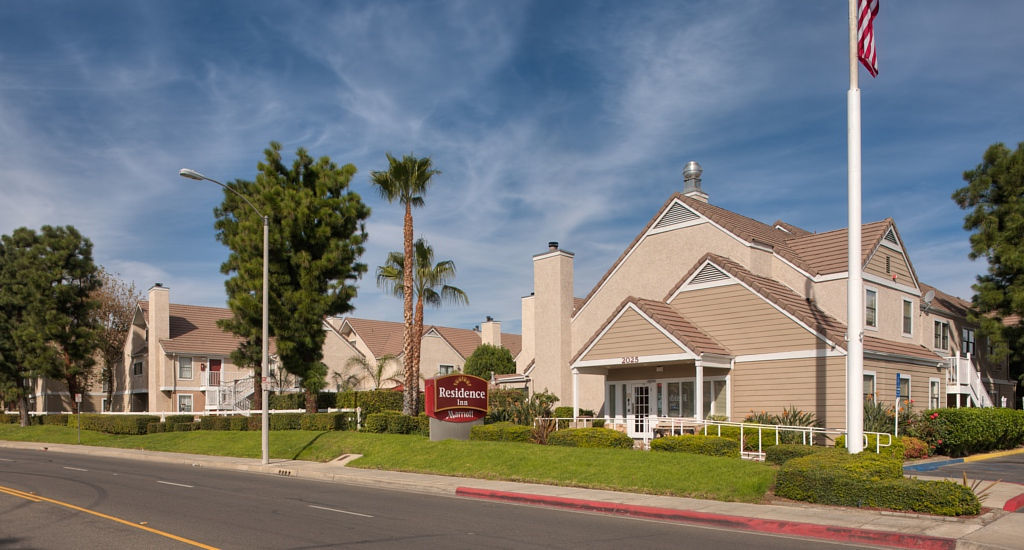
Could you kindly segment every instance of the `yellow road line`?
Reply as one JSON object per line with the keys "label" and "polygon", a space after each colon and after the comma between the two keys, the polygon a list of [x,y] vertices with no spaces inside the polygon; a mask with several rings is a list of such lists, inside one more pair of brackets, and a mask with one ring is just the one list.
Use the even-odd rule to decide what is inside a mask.
{"label": "yellow road line", "polygon": [[1013,450],[998,451],[982,454],[964,457],[964,462],[971,462],[1017,454],[1024,453],[1024,448],[1011,449]]}
{"label": "yellow road line", "polygon": [[0,486],[0,492],[5,493],[35,502],[43,501],[93,515],[105,519],[133,527],[162,536],[190,545],[207,550],[219,550],[218,548],[146,526],[135,523],[119,518],[84,508],[68,503],[17,490],[9,487]]}

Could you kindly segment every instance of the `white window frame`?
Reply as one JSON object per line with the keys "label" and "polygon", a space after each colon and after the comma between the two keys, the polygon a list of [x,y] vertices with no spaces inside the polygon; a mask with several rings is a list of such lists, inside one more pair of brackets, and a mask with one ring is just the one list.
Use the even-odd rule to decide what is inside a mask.
{"label": "white window frame", "polygon": [[[902,301],[903,306],[901,326],[902,335],[904,336],[913,337],[913,324],[914,326],[913,314],[914,308],[913,301],[905,298]],[[908,320],[910,331],[906,330]]]}
{"label": "white window frame", "polygon": [[144,371],[144,366],[143,361],[133,361],[132,374],[134,376],[141,376]]}
{"label": "white window frame", "polygon": [[[178,379],[183,380],[194,380],[194,366],[193,357],[189,356],[178,356],[176,363],[176,374]],[[182,361],[188,359],[188,371],[189,375],[188,377],[182,376],[182,371],[183,365]]]}
{"label": "white window frame", "polygon": [[[950,323],[947,321],[935,320],[933,326],[933,349],[940,350],[949,351],[949,341]],[[935,328],[941,325],[942,327],[940,335],[935,335]],[[934,341],[937,339],[941,341],[938,342]]]}
{"label": "white window frame", "polygon": [[875,371],[863,371],[863,377],[865,378],[870,377],[872,380],[871,403],[877,403],[878,397],[877,375],[876,375]]}
{"label": "white window frame", "polygon": [[962,327],[961,334],[962,339],[961,344],[961,356],[966,357],[968,353],[973,356],[977,356],[977,349],[976,332],[974,328]]}
{"label": "white window frame", "polygon": [[[456,371],[454,365],[448,364],[439,365],[438,372],[439,375],[443,375],[454,374]],[[448,368],[447,372],[445,372],[445,368]]]}
{"label": "white window frame", "polygon": [[[726,402],[725,407],[726,411],[722,412],[718,412],[718,400],[712,400],[709,411],[704,414],[703,418],[707,418],[712,415],[726,416],[727,418],[731,418],[728,409],[731,407],[729,402],[731,393],[730,382],[728,376],[704,376],[703,383],[712,383],[710,395],[714,395],[714,382],[724,382],[725,385],[724,398]],[[709,394],[702,391],[702,398],[707,401]],[[703,403],[698,404],[695,402],[694,404],[696,412],[696,407],[700,406],[703,412]]]}
{"label": "white window frame", "polygon": [[906,405],[912,401],[911,393],[912,387],[912,376],[901,372],[899,373],[901,385],[906,380],[907,390],[906,394],[901,393],[899,399],[901,402],[900,406],[900,410],[904,410]]}
{"label": "white window frame", "polygon": [[[177,394],[177,412],[194,412],[194,400],[192,394]],[[183,410],[183,400],[187,400],[188,404],[188,410]]]}
{"label": "white window frame", "polygon": [[[928,409],[936,409],[942,407],[942,403],[941,382],[939,378],[929,378],[929,396]],[[935,390],[933,395],[933,389]],[[934,406],[932,405],[934,400]]]}
{"label": "white window frame", "polygon": [[[864,314],[864,319],[865,327],[877,330],[878,326],[879,309],[878,304],[878,293],[877,289],[865,287],[864,304],[865,309]],[[871,311],[869,296],[873,298],[873,309],[874,315],[873,324],[868,312]]]}

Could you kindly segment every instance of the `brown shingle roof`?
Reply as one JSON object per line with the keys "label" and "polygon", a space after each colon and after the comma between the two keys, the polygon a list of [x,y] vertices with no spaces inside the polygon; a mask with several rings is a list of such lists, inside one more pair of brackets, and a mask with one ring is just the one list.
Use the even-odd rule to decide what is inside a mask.
{"label": "brown shingle roof", "polygon": [[[376,358],[386,354],[397,356],[403,354],[404,340],[404,323],[353,318],[344,319],[364,341]],[[429,325],[424,327],[424,334],[434,329],[461,355],[466,359],[472,354],[481,343],[481,334],[473,330]],[[501,346],[507,348],[514,357],[521,351],[522,345],[521,335],[506,333],[501,333]]]}
{"label": "brown shingle roof", "polygon": [[[841,229],[818,234],[813,234],[792,238],[787,241],[788,246],[791,251],[802,259],[811,274],[816,275],[838,273],[847,271],[847,250],[848,228]],[[871,251],[875,249],[887,230],[893,223],[890,218],[882,221],[866,224],[862,226],[861,260],[863,265]]]}
{"label": "brown shingle roof", "polygon": [[[169,304],[169,338],[160,342],[166,353],[200,353],[222,355],[227,355],[238,348],[243,339],[219,328],[216,324],[218,320],[232,318],[231,309],[177,304]],[[148,322],[149,301],[140,301],[139,306]],[[271,354],[276,352],[273,339],[270,340]]]}
{"label": "brown shingle roof", "polygon": [[585,344],[581,347],[579,352],[571,359],[570,364],[575,363],[592,345],[604,330],[626,306],[632,303],[690,349],[698,354],[709,353],[728,356],[732,353],[711,336],[702,331],[683,317],[680,313],[670,306],[662,302],[637,298],[630,296],[614,309],[607,319]]}
{"label": "brown shingle roof", "polygon": [[971,302],[944,292],[930,285],[923,283],[918,284],[923,294],[930,290],[935,292],[935,297],[933,301],[933,306],[961,318],[966,319],[968,311],[972,306]]}

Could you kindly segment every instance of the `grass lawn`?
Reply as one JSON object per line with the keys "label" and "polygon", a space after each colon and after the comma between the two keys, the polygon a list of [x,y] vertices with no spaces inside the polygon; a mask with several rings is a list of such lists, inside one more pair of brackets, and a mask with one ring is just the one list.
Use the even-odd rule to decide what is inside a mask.
{"label": "grass lawn", "polygon": [[[590,449],[479,441],[449,441],[432,442],[422,436],[347,432],[273,431],[270,435],[270,451],[273,458],[326,461],[346,453],[357,453],[365,456],[349,465],[355,467],[550,484],[744,502],[760,502],[774,481],[775,469],[763,464],[733,459],[677,453],[606,449]],[[141,436],[117,436],[82,430],[82,443],[86,445],[255,458],[260,456],[260,432],[205,431],[160,433]],[[58,426],[34,426],[23,428],[13,425],[0,425],[0,439],[74,444],[78,442],[76,429]]]}

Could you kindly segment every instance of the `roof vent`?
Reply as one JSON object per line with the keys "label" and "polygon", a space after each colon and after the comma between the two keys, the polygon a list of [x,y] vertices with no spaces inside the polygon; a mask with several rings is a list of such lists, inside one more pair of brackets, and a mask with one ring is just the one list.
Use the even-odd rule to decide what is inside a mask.
{"label": "roof vent", "polygon": [[689,161],[685,166],[683,171],[684,181],[684,186],[683,195],[697,199],[707,203],[707,194],[701,189],[701,178],[703,170],[699,163],[695,161]]}
{"label": "roof vent", "polygon": [[549,251],[557,251],[558,249],[559,243],[556,241],[552,241],[548,242]]}

